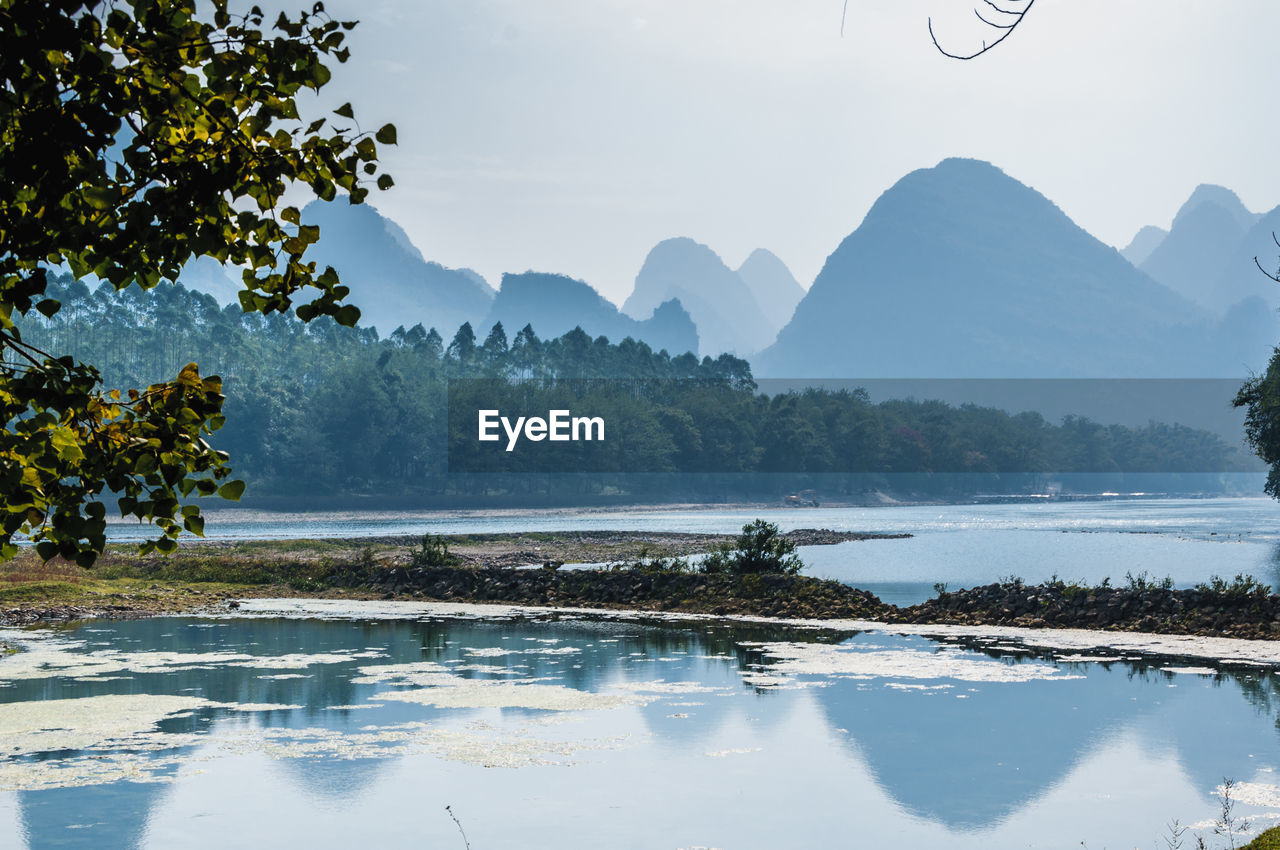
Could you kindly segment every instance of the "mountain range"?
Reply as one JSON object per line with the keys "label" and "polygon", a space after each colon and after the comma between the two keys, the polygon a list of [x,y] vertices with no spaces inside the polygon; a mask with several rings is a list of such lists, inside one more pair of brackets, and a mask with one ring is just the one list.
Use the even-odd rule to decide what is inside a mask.
{"label": "mountain range", "polygon": [[354,293],[352,300],[362,310],[362,324],[375,326],[384,337],[400,326],[409,327],[418,322],[435,327],[447,338],[464,322],[476,323],[488,313],[496,293],[482,277],[470,269],[452,269],[426,259],[398,225],[368,204],[353,205],[340,200],[331,202],[314,201],[302,210],[302,224],[321,226],[321,239],[307,254],[321,268],[331,264]]}
{"label": "mountain range", "polygon": [[[712,249],[687,237],[678,237],[661,241],[648,254],[636,278],[633,292],[623,304],[623,312],[637,318],[648,315],[662,302],[675,298],[686,308],[697,326],[704,356],[726,352],[742,356],[752,355],[773,341],[781,322],[769,319],[752,289],[740,274],[727,266]],[[745,264],[757,286],[766,291],[779,282],[786,300],[789,285],[795,282],[783,265],[781,276],[777,268],[782,262],[761,257]]]}
{"label": "mountain range", "polygon": [[[861,224],[831,255],[775,344],[752,361],[758,375],[784,377],[1235,377],[1263,364],[1278,331],[1274,315],[1258,298],[1224,306],[1217,314],[1132,265],[1120,252],[1091,236],[1044,196],[984,161],[950,159],[904,176],[877,200]],[[1202,224],[1194,217],[1179,221],[1143,265],[1159,262],[1162,247],[1177,233]],[[1205,198],[1221,200],[1220,192],[1203,192]]]}
{"label": "mountain range", "polygon": [[1178,211],[1168,232],[1139,264],[1140,268],[1158,281],[1210,311],[1220,315],[1241,299],[1253,295],[1264,295],[1262,287],[1248,285],[1257,274],[1245,241],[1262,216],[1248,211],[1234,192],[1220,186],[1200,185]]}
{"label": "mountain range", "polygon": [[[470,269],[451,269],[426,259],[397,224],[368,205],[312,202],[303,212],[304,223],[321,225],[321,237],[310,256],[339,270],[363,313],[361,322],[388,336],[395,327],[423,323],[448,339],[460,323],[470,321],[481,338],[499,320],[512,335],[528,323],[544,339],[581,326],[589,335],[643,340],[656,350],[747,356],[760,377],[811,378],[1104,377],[1240,377],[1263,366],[1279,335],[1280,287],[1257,271],[1255,255],[1272,271],[1279,253],[1271,234],[1280,231],[1280,209],[1255,214],[1223,186],[1198,186],[1167,228],[1149,225],[1119,252],[1090,235],[1043,195],[982,160],[950,159],[904,176],[880,196],[860,224],[832,253],[807,292],[777,256],[759,248],[734,270],[712,248],[686,237],[666,239],[650,249],[621,311],[584,281],[549,273],[505,274],[498,292]],[[214,262],[200,261],[184,270],[183,281],[229,303],[239,282]]]}
{"label": "mountain range", "polygon": [[594,337],[603,335],[616,342],[628,337],[645,342],[656,351],[664,349],[674,355],[699,349],[698,331],[690,316],[676,299],[667,300],[657,306],[646,319],[638,320],[625,314],[586,283],[562,275],[527,272],[519,274],[506,274],[488,315],[480,325],[484,330],[501,321],[509,337],[529,323],[541,338],[555,338],[580,326]]}

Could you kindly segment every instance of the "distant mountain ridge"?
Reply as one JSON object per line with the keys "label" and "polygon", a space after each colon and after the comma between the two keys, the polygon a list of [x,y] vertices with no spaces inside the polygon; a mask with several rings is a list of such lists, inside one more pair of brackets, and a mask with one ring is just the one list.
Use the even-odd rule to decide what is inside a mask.
{"label": "distant mountain ridge", "polygon": [[986,162],[949,158],[937,166],[907,174],[877,200],[862,223],[832,254],[775,344],[752,361],[759,376],[796,377],[1221,377],[1241,375],[1247,363],[1260,367],[1276,337],[1276,322],[1258,302],[1243,304],[1232,318],[1230,335],[1204,310],[1132,266],[1117,251],[1088,234],[1045,197]]}
{"label": "distant mountain ridge", "polygon": [[361,308],[361,324],[375,326],[383,337],[399,326],[409,327],[418,323],[435,328],[446,337],[465,321],[476,322],[488,313],[496,292],[479,275],[468,269],[451,269],[425,259],[400,226],[367,204],[352,205],[343,201],[315,202],[302,209],[302,223],[321,226],[320,240],[307,254],[321,266],[332,265],[351,289],[350,302]]}
{"label": "distant mountain ridge", "polygon": [[[1101,244],[1039,193],[978,160],[950,159],[907,175],[882,194],[859,227],[840,243],[807,293],[780,259],[765,249],[755,249],[735,271],[707,246],[685,237],[663,240],[649,252],[621,312],[586,282],[551,273],[506,274],[498,292],[471,269],[451,269],[426,259],[400,226],[368,205],[314,202],[303,210],[303,223],[321,225],[321,239],[308,256],[339,269],[365,324],[387,336],[398,326],[434,327],[447,339],[462,322],[470,322],[481,337],[498,320],[513,334],[528,323],[545,339],[578,327],[616,342],[629,336],[675,355],[687,351],[713,356],[728,352],[751,358],[758,376],[829,378],[932,377],[1238,376],[1262,366],[1276,340],[1280,287],[1256,270],[1255,255],[1270,269],[1280,253],[1271,236],[1280,230],[1280,207],[1264,215],[1253,213],[1227,188],[1201,184],[1179,210],[1169,230],[1145,226],[1122,252]],[[234,304],[240,287],[237,271],[202,258],[184,268],[182,282]]]}
{"label": "distant mountain ridge", "polygon": [[756,248],[737,270],[738,275],[747,284],[775,335],[790,319],[796,306],[804,296],[805,292],[782,260],[768,250]]}
{"label": "distant mountain ridge", "polygon": [[656,351],[665,349],[673,356],[699,349],[699,339],[695,324],[678,300],[672,299],[657,306],[647,319],[638,320],[622,313],[587,283],[562,275],[532,272],[505,274],[490,311],[481,324],[482,329],[488,329],[496,322],[501,322],[511,337],[528,323],[542,339],[558,337],[579,326],[591,337],[603,336],[616,343],[628,337],[645,342]]}
{"label": "distant mountain ridge", "polygon": [[772,342],[777,327],[767,318],[747,283],[710,248],[687,237],[678,237],[659,242],[648,254],[636,278],[634,290],[624,303],[622,311],[635,318],[645,318],[663,301],[678,299],[697,325],[701,354],[714,356],[725,352],[747,357]]}
{"label": "distant mountain ridge", "polygon": [[1239,247],[1260,217],[1247,209],[1235,193],[1221,186],[1202,184],[1196,188],[1176,214],[1169,232],[1138,266],[1158,281],[1216,314],[1222,315],[1237,301],[1254,292],[1248,291],[1230,300],[1225,300],[1219,282],[1234,260],[1239,260]]}
{"label": "distant mountain ridge", "polygon": [[1133,265],[1140,266],[1162,242],[1168,235],[1169,231],[1153,225],[1148,225],[1141,228],[1128,245],[1119,252]]}

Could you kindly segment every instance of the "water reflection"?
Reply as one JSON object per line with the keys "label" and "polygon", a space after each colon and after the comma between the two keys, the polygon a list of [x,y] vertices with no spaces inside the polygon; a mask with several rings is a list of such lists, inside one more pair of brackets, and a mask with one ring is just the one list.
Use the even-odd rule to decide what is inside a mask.
{"label": "water reflection", "polygon": [[[604,620],[424,620],[172,619],[90,624],[33,642],[33,647],[58,646],[81,665],[56,674],[22,673],[22,654],[0,660],[0,708],[36,701],[116,695],[173,694],[205,701],[159,721],[160,747],[145,734],[99,750],[46,752],[0,760],[18,812],[22,835],[0,835],[3,846],[51,847],[228,846],[231,836],[344,848],[356,840],[453,845],[452,824],[437,816],[444,803],[487,816],[467,825],[475,846],[618,846],[619,829],[635,836],[634,846],[844,846],[852,830],[903,846],[1022,846],[1053,822],[1068,830],[1063,845],[1146,845],[1173,816],[1189,822],[1212,815],[1211,791],[1224,776],[1263,782],[1280,764],[1280,678],[1269,669],[1239,667],[1204,676],[1186,662],[1134,657],[1080,661],[992,640],[944,640],[879,633],[850,634],[719,623],[680,625]],[[616,707],[552,711],[480,701],[458,709],[387,697],[413,688],[375,671],[400,664],[435,682],[517,683],[618,697]],[[74,760],[88,755],[93,762],[137,767],[100,782]],[[15,763],[34,777],[42,767],[69,770],[45,789],[23,781]]]}

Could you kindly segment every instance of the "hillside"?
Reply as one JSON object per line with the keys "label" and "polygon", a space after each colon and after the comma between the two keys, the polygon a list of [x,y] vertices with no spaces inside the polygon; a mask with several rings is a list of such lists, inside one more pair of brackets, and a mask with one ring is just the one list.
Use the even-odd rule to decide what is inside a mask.
{"label": "hillside", "polygon": [[485,331],[500,320],[510,336],[529,323],[541,338],[558,337],[579,326],[591,337],[603,336],[616,343],[628,337],[645,342],[656,351],[665,349],[673,355],[698,350],[698,334],[693,322],[677,300],[660,304],[649,318],[639,321],[624,314],[586,283],[561,275],[526,272],[521,274],[506,274],[489,313],[479,327]]}
{"label": "hillside", "polygon": [[905,176],[878,199],[861,224],[832,254],[776,343],[753,361],[758,375],[796,377],[1221,377],[1245,374],[1242,359],[1260,366],[1276,335],[1274,318],[1257,314],[1258,304],[1244,305],[1231,323],[1233,331],[1246,329],[1248,336],[1234,335],[1225,351],[1218,322],[1201,309],[1132,266],[1115,250],[1085,232],[1044,196],[983,161],[952,159]]}
{"label": "hillside", "polygon": [[780,258],[765,249],[755,249],[737,270],[738,275],[746,284],[752,293],[775,334],[790,320],[796,306],[806,293]]}
{"label": "hillside", "polygon": [[1222,314],[1234,303],[1252,292],[1246,292],[1228,301],[1223,301],[1217,285],[1225,270],[1230,266],[1250,228],[1255,224],[1257,216],[1247,210],[1234,193],[1220,186],[1200,185],[1176,215],[1169,233],[1141,264],[1140,268],[1156,280],[1212,312]]}
{"label": "hillside", "polygon": [[659,304],[674,298],[679,300],[697,325],[701,354],[714,356],[725,352],[745,356],[761,350],[773,340],[777,328],[764,314],[747,284],[708,247],[688,238],[674,238],[662,241],[650,251],[636,279],[633,292],[623,305],[622,311],[636,319],[646,319]]}
{"label": "hillside", "polygon": [[495,292],[475,273],[466,269],[451,269],[425,259],[400,227],[367,204],[353,205],[341,201],[326,203],[317,201],[306,206],[302,212],[302,223],[321,226],[321,239],[307,255],[321,266],[332,264],[352,291],[349,301],[362,309],[361,325],[375,326],[384,337],[401,325],[409,327],[417,323],[436,328],[446,339],[465,321],[475,322],[487,314]]}

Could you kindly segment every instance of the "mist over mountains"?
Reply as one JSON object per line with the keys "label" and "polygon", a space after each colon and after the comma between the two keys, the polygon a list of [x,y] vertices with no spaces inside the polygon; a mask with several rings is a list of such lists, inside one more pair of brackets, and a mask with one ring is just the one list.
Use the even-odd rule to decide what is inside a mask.
{"label": "mist over mountains", "polygon": [[[647,315],[661,302],[677,297],[688,310],[698,328],[704,356],[728,352],[745,357],[770,344],[779,326],[768,319],[748,284],[739,274],[727,266],[712,249],[689,238],[682,237],[663,240],[650,251],[636,279],[633,292],[623,305],[623,311],[636,318]],[[766,269],[755,278],[760,286],[767,287],[769,276],[778,273],[766,260]]]}
{"label": "mist over mountains", "polygon": [[[505,274],[497,292],[473,270],[446,268],[424,257],[398,225],[368,205],[312,202],[303,212],[303,222],[322,226],[313,258],[338,269],[362,312],[362,323],[387,336],[398,326],[435,327],[447,341],[462,322],[470,322],[480,337],[499,320],[511,335],[528,323],[545,339],[579,327],[592,337],[642,340],[655,350],[714,356],[726,352],[750,358],[757,376],[797,378],[1240,377],[1263,366],[1280,334],[1280,287],[1257,271],[1255,255],[1270,269],[1279,253],[1271,234],[1280,231],[1280,207],[1265,214],[1251,212],[1228,188],[1198,186],[1167,228],[1145,226],[1122,251],[1101,243],[1045,197],[985,161],[950,159],[904,176],[881,195],[858,227],[836,248],[807,292],[777,255],[757,248],[735,271],[712,248],[687,237],[665,239],[650,250],[621,310],[584,281],[553,273]],[[229,303],[239,286],[238,275],[203,260],[184,271],[184,282]]]}
{"label": "mist over mountains", "polygon": [[744,281],[754,297],[771,329],[770,342],[791,317],[796,306],[805,295],[804,290],[781,259],[766,249],[755,249],[737,270],[737,274]]}
{"label": "mist over mountains", "polygon": [[[1169,231],[1138,265],[1143,271],[1208,310],[1221,315],[1243,299],[1253,295],[1268,298],[1267,280],[1258,274],[1252,258],[1257,255],[1255,240],[1249,240],[1250,233],[1264,217],[1248,210],[1233,192],[1221,186],[1200,185],[1177,212]],[[1280,299],[1272,298],[1273,303],[1280,303]],[[1267,234],[1273,229],[1264,227]]]}
{"label": "mist over mountains", "polygon": [[453,331],[464,322],[476,323],[486,315],[495,296],[492,286],[470,269],[451,269],[425,259],[399,226],[367,204],[355,205],[340,201],[326,203],[315,200],[302,210],[302,223],[321,226],[321,239],[308,254],[321,267],[331,264],[356,296],[352,299],[362,310],[362,324],[375,326],[385,337],[398,326],[410,327],[417,323],[436,327],[442,334]]}
{"label": "mist over mountains", "polygon": [[541,338],[558,337],[580,326],[593,337],[606,336],[612,341],[620,341],[628,337],[647,343],[651,348],[676,354],[698,350],[699,338],[695,323],[677,299],[668,300],[657,306],[645,320],[637,320],[625,314],[586,283],[561,275],[527,272],[519,274],[506,274],[488,315],[480,325],[486,329],[501,321],[509,337],[529,323]]}
{"label": "mist over mountains", "polygon": [[776,343],[752,361],[758,375],[785,377],[1203,377],[1242,375],[1263,364],[1280,328],[1261,300],[1225,306],[1217,315],[1133,266],[1119,252],[1085,232],[1048,199],[984,161],[951,159],[905,176],[879,198],[860,225],[832,254]]}

